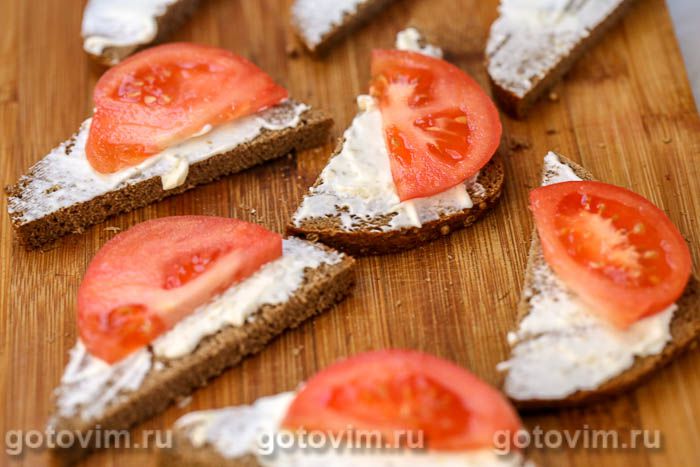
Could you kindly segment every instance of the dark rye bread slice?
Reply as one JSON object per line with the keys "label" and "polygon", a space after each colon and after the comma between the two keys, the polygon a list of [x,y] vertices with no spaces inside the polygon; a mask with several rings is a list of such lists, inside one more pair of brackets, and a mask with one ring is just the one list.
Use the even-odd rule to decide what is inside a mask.
{"label": "dark rye bread slice", "polygon": [[[595,402],[627,391],[642,383],[656,371],[693,346],[700,335],[700,280],[692,275],[684,293],[677,303],[678,307],[671,322],[671,331],[672,341],[667,344],[661,353],[641,358],[637,357],[630,368],[604,383],[595,390],[578,391],[564,399],[552,400],[540,400],[536,399],[526,400],[511,399],[518,410],[532,410],[548,408],[575,407]],[[543,261],[542,248],[536,229],[533,229],[533,238],[530,248],[525,278],[524,291],[534,283],[534,271],[539,261]],[[559,160],[571,168],[582,180],[594,180],[593,176],[588,170],[559,154]],[[530,313],[529,298],[523,295],[518,306],[518,324]]]}
{"label": "dark rye bread slice", "polygon": [[[71,418],[56,417],[50,424],[55,431],[64,430],[85,433],[99,425],[101,430],[121,430],[128,429],[163,411],[173,403],[186,397],[228,368],[236,365],[244,358],[260,352],[273,339],[286,330],[297,327],[306,320],[329,309],[347,296],[354,284],[354,259],[343,254],[340,262],[333,264],[323,264],[316,268],[306,270],[302,284],[287,302],[275,305],[264,305],[252,315],[253,319],[240,326],[229,326],[202,340],[191,354],[174,360],[163,360],[164,368],[156,370],[152,367],[137,390],[123,394],[98,417],[85,421],[77,415]],[[95,449],[94,442],[84,449],[77,442],[73,447],[62,449],[56,446],[52,451],[52,458],[62,465],[73,464]],[[319,244],[327,251],[331,250]]]}
{"label": "dark rye bread slice", "polygon": [[213,466],[228,467],[262,467],[258,461],[255,455],[250,454],[235,458],[227,458],[221,455],[214,447],[209,444],[199,447],[194,447],[186,433],[176,428],[173,430],[172,447],[158,450],[158,465],[162,467],[178,466],[189,467],[209,467]]}
{"label": "dark rye bread slice", "polygon": [[[433,221],[427,222],[420,227],[406,227],[396,230],[381,231],[379,227],[387,225],[391,218],[381,218],[363,228],[348,230],[343,229],[337,217],[326,217],[305,219],[298,227],[294,222],[287,225],[286,232],[290,235],[294,235],[312,241],[319,241],[342,251],[358,256],[387,254],[414,248],[420,245],[448,235],[458,230],[473,224],[487,213],[499,201],[505,178],[504,164],[501,157],[497,154],[479,173],[477,181],[485,190],[477,192],[468,187],[468,192],[474,204],[472,208],[444,215]],[[332,157],[340,153],[343,143],[342,140]],[[319,177],[314,186],[318,186],[323,180]]]}
{"label": "dark rye bread slice", "polygon": [[[533,77],[534,84],[523,96],[519,96],[506,86],[502,85],[489,72],[489,79],[493,94],[502,110],[515,118],[525,118],[530,108],[558,82],[560,81],[576,62],[580,58],[603,37],[605,33],[619,21],[629,9],[635,0],[620,0],[619,5],[595,27],[589,30],[589,34],[578,41],[574,47],[567,53],[561,55],[555,65],[547,71],[545,75],[540,77]],[[554,43],[551,41],[540,49],[530,56],[522,55],[510,57],[513,69],[520,68],[526,68],[528,63],[538,61],[539,57],[557,53]],[[596,0],[584,0],[580,2],[569,2],[567,8],[580,8],[582,3],[590,2]],[[528,42],[528,38],[518,37],[517,33],[513,33],[507,40]],[[487,48],[486,60],[488,69],[493,56]],[[542,34],[543,39],[549,32],[544,28]],[[495,53],[501,50],[502,45],[496,49]]]}
{"label": "dark rye bread slice", "polygon": [[295,0],[291,10],[291,22],[294,32],[304,45],[311,53],[319,56],[327,53],[329,49],[354,30],[359,28],[368,22],[383,9],[395,0],[366,0],[357,6],[357,10],[353,13],[345,13],[339,24],[334,25],[324,34],[323,34],[318,42],[313,42],[306,36],[301,15],[306,14],[314,15],[314,11],[304,11],[299,0]]}
{"label": "dark rye bread slice", "polygon": [[[70,233],[82,233],[87,227],[101,222],[114,215],[131,211],[155,202],[169,196],[181,193],[202,184],[209,183],[224,176],[236,173],[267,161],[278,158],[295,151],[300,151],[318,146],[326,142],[333,122],[332,118],[321,110],[309,109],[302,114],[298,125],[280,130],[264,130],[254,139],[240,145],[229,151],[192,164],[184,184],[172,189],[164,190],[159,176],[130,184],[83,202],[71,205],[34,220],[26,221],[22,220],[22,212],[13,212],[10,216],[19,242],[28,249],[41,248]],[[5,188],[11,204],[13,198],[19,199],[23,196],[26,186],[40,169],[41,160],[18,180],[17,184]]]}
{"label": "dark rye bread slice", "polygon": [[101,54],[97,55],[85,50],[85,52],[90,58],[103,65],[108,66],[112,66],[117,64],[128,56],[151,45],[157,44],[164,41],[192,15],[199,5],[200,0],[177,0],[166,7],[164,14],[156,17],[157,29],[157,35],[151,43],[106,47]]}

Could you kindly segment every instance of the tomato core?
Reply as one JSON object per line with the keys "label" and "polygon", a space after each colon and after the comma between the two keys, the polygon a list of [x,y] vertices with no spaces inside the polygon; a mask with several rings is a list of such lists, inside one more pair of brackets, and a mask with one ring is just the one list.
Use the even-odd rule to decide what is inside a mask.
{"label": "tomato core", "polygon": [[560,205],[560,215],[556,221],[560,239],[566,247],[568,253],[577,263],[598,275],[605,277],[618,284],[634,287],[656,286],[671,270],[662,247],[662,238],[653,224],[649,224],[639,219],[636,210],[613,200],[586,194],[582,195],[574,194],[563,199]]}

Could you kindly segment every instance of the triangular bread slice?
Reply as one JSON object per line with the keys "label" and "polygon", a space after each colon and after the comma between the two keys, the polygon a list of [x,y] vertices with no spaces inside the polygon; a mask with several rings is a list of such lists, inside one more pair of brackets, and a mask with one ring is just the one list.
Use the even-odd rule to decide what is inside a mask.
{"label": "triangular bread slice", "polygon": [[199,4],[199,0],[161,0],[137,2],[119,2],[112,0],[89,0],[84,9],[82,23],[83,49],[92,59],[106,66],[113,66],[136,51],[153,44],[161,42],[190,17]]}
{"label": "triangular bread slice", "polygon": [[375,108],[367,108],[358,114],[326,166],[287,226],[287,233],[314,241],[320,241],[340,250],[356,255],[386,254],[413,248],[473,224],[495,205],[500,198],[505,176],[502,159],[497,155],[473,178],[441,194],[400,203],[394,189],[382,132],[379,111]]}
{"label": "triangular bread slice", "polygon": [[333,122],[328,114],[291,100],[287,100],[275,106],[239,120],[222,125],[171,148],[139,165],[106,177],[101,176],[89,167],[84,150],[91,119],[86,120],[74,136],[57,147],[35,165],[12,186],[6,187],[8,198],[8,211],[19,242],[29,249],[41,248],[70,233],[77,233],[114,215],[134,210],[165,198],[290,153],[318,146],[326,142]]}
{"label": "triangular bread slice", "polygon": [[[391,227],[391,220],[398,215],[389,212],[370,218],[362,219],[353,225],[344,225],[342,220],[348,208],[339,203],[337,207],[337,213],[315,217],[300,217],[305,202],[312,202],[325,196],[318,188],[324,185],[324,175],[323,171],[302,202],[301,206],[287,227],[287,234],[314,241],[319,241],[345,252],[358,256],[388,254],[414,248],[426,243],[448,235],[460,229],[470,226],[483,217],[499,200],[504,183],[505,171],[501,157],[495,156],[479,173],[475,180],[469,181],[466,191],[473,205],[469,208],[455,210],[449,207],[445,208],[436,205],[434,218],[418,226]],[[343,140],[330,160],[338,155],[344,144]]]}
{"label": "triangular bread slice", "polygon": [[291,21],[293,29],[306,48],[314,54],[320,55],[325,53],[336,43],[351,32],[369,21],[381,10],[395,0],[345,0],[341,1],[333,0],[295,0],[291,8]]}
{"label": "triangular bread slice", "polygon": [[[474,223],[495,205],[500,197],[505,177],[502,158],[497,154],[473,177],[441,193],[428,197],[400,202],[391,173],[390,161],[384,137],[381,113],[373,97],[361,94],[357,99],[359,110],[325,167],[293,216],[286,233],[315,241],[320,241],[343,251],[356,255],[385,254],[413,248],[451,233]],[[428,42],[417,29],[410,27],[397,33],[396,48],[441,58],[443,53],[440,48]]]}
{"label": "triangular bread slice", "polygon": [[[513,373],[518,354],[546,345],[549,339],[556,339],[555,332],[541,333],[534,333],[523,328],[523,322],[532,312],[532,300],[540,294],[552,292],[552,288],[562,287],[560,293],[571,294],[556,278],[544,259],[541,244],[535,228],[529,254],[522,297],[518,307],[518,327],[507,337],[512,346],[511,359],[498,366],[505,372],[503,387],[506,394],[518,409],[533,409],[555,407],[566,407],[584,405],[628,390],[639,384],[656,370],[667,364],[680,354],[690,348],[700,335],[700,283],[696,277],[692,275],[683,296],[677,301],[677,308],[673,314],[669,325],[670,339],[659,352],[644,356],[637,355],[624,370],[603,381],[595,388],[578,390],[565,396],[549,398],[527,397],[519,398],[516,394],[522,391],[522,384],[529,385],[533,381],[557,381],[556,369],[551,362],[540,362],[546,370],[539,377],[530,372],[530,379],[522,373],[518,376]],[[572,161],[562,156],[551,153],[546,157],[553,157],[583,180],[594,180],[593,175],[589,171]],[[543,172],[543,182],[559,175],[545,165]],[[576,349],[571,346],[562,351],[563,355]],[[572,380],[572,375],[560,374],[561,378]],[[590,342],[594,349],[601,342]],[[585,327],[587,321],[576,323]],[[580,335],[583,331],[582,327],[577,330]],[[518,346],[534,346],[530,349]]]}
{"label": "triangular bread slice", "polygon": [[109,447],[97,436],[110,430],[125,430],[163,411],[171,404],[187,396],[229,367],[236,365],[244,358],[259,352],[273,339],[288,329],[296,327],[309,318],[327,310],[347,296],[354,282],[354,259],[326,247],[294,238],[283,240],[283,257],[267,264],[252,276],[227,290],[196,310],[149,346],[111,366],[89,355],[79,342],[73,350],[59,387],[55,390],[56,408],[48,426],[52,431],[69,430],[85,437],[92,434],[86,447],[77,442],[70,446],[55,446],[53,453],[58,461],[65,463],[75,462],[96,447]]}
{"label": "triangular bread slice", "polygon": [[553,2],[548,0],[532,0],[525,2],[502,0],[499,10],[500,15],[491,28],[486,50],[487,67],[493,93],[503,110],[517,118],[523,118],[531,106],[567,73],[578,59],[591,47],[626,13],[635,0],[582,0]]}

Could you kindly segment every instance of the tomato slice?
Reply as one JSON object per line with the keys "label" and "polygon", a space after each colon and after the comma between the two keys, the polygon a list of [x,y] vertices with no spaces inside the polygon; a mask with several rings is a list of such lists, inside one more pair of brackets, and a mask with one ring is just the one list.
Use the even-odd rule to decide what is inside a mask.
{"label": "tomato slice", "polygon": [[78,292],[78,325],[81,338],[90,353],[110,363],[117,361],[147,344],[218,293],[250,276],[264,264],[282,256],[282,237],[257,225],[233,219],[205,216],[175,216],[143,222],[116,236],[104,245],[90,263]]}
{"label": "tomato slice", "polygon": [[542,244],[545,258],[556,274],[595,313],[620,328],[625,328],[640,319],[663,310],[675,302],[683,293],[691,272],[691,258],[687,244],[680,233],[663,211],[641,196],[623,188],[599,182],[579,181],[553,184],[535,189],[530,193],[530,205]]}
{"label": "tomato slice", "polygon": [[521,424],[513,408],[500,393],[464,369],[437,357],[413,351],[386,350],[362,354],[337,363],[318,373],[304,385],[290,406],[282,423],[283,427],[290,430],[303,429],[338,434],[347,433],[348,427],[358,430],[372,430],[383,435],[385,444],[392,445],[406,442],[399,433],[413,432],[415,437],[421,432],[427,449],[458,451],[492,447],[496,431],[503,430],[515,436]]}
{"label": "tomato slice", "polygon": [[502,129],[497,108],[478,84],[467,74],[455,66],[443,60],[414,52],[395,50],[374,50],[372,56],[372,70],[371,93],[378,99],[390,161],[392,176],[401,200],[430,196],[443,192],[473,176],[491,159],[499,146]]}
{"label": "tomato slice", "polygon": [[130,57],[104,74],[97,83],[94,92],[95,109],[86,146],[87,159],[95,170],[102,173],[111,173],[139,163],[150,156],[201,131],[206,124],[215,125],[254,113],[279,102],[288,96],[287,90],[274,83],[272,78],[247,60],[228,51],[214,47],[185,43],[171,43],[147,49]]}

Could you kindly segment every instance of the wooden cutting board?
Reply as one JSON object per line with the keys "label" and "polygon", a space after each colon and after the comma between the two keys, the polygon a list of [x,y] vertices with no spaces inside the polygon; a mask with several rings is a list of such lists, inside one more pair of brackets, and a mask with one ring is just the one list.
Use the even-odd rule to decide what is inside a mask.
{"label": "wooden cutting board", "polygon": [[[365,350],[395,347],[420,349],[458,362],[493,384],[500,379],[494,366],[509,355],[505,335],[514,323],[532,225],[526,205],[528,189],[537,185],[543,156],[550,148],[579,161],[602,179],[633,189],[664,208],[692,245],[694,264],[700,264],[700,173],[700,124],[664,0],[641,0],[597,48],[590,51],[555,91],[559,98],[540,103],[526,122],[503,118],[507,185],[500,205],[481,223],[445,239],[407,253],[359,260],[357,287],[352,297],[332,311],[277,339],[267,350],[198,391],[186,408],[174,407],[136,430],[168,428],[183,412],[251,402],[257,397],[287,390],[335,360]],[[68,238],[46,253],[26,252],[15,243],[6,212],[6,197],[0,197],[0,394],[4,402],[0,431],[42,429],[49,413],[52,388],[58,383],[70,349],[76,341],[75,294],[91,256],[115,233],[110,227],[125,229],[147,219],[176,214],[202,214],[239,217],[281,231],[308,186],[314,182],[334,144],[283,159],[122,216]],[[483,50],[489,25],[496,17],[497,0],[408,0],[396,3],[369,25],[333,50],[324,60],[315,61],[305,55],[292,59],[285,52],[294,41],[288,23],[289,0],[210,0],[174,38],[223,46],[252,59],[300,99],[330,111],[336,120],[334,137],[339,136],[355,114],[355,95],[367,91],[370,49],[391,46],[396,32],[410,24],[420,27],[442,47],[456,63],[485,85]],[[80,28],[82,2],[55,0],[3,0],[0,4],[0,172],[3,184],[9,184],[56,144],[72,134],[91,111],[91,91],[102,70],[90,64],[81,49]],[[615,429],[625,440],[630,429],[661,430],[660,450],[532,449],[529,454],[541,465],[689,465],[700,460],[700,352],[695,351],[671,365],[638,389],[616,400],[583,409],[554,412],[523,418],[530,429]],[[86,465],[153,465],[153,452],[134,450],[96,454]],[[46,453],[29,453],[14,462],[31,466],[46,463]]]}

